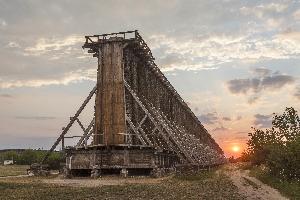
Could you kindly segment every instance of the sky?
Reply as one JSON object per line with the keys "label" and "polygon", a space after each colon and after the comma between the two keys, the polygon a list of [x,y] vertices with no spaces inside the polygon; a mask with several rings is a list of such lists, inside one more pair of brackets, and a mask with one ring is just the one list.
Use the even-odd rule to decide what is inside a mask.
{"label": "sky", "polygon": [[[97,60],[81,48],[85,40],[83,36],[88,35],[133,30],[138,30],[152,51],[158,65],[171,83],[222,148],[227,156],[238,156],[245,147],[251,127],[263,129],[271,127],[272,113],[282,113],[286,107],[292,107],[300,111],[300,1],[290,0],[275,1],[241,0],[166,0],[162,1],[154,0],[114,0],[110,1],[96,0],[83,1],[77,0],[56,0],[50,1],[28,0],[0,0],[0,149],[11,148],[39,148],[48,149],[54,142],[69,119],[76,111],[95,84]],[[85,126],[89,123],[93,107],[91,103],[81,119]],[[76,135],[80,131],[78,127],[71,131]],[[240,147],[238,152],[233,151],[234,146]]]}

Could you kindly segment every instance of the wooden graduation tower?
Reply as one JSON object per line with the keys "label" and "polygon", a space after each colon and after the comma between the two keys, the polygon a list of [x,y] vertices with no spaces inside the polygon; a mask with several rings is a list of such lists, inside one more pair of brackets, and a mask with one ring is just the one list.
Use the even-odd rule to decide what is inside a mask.
{"label": "wooden graduation tower", "polygon": [[[137,31],[124,32],[89,36],[85,36],[86,41],[82,47],[98,59],[97,83],[75,115],[71,119],[49,152],[53,151],[61,141],[63,146],[65,138],[71,138],[65,135],[76,121],[83,130],[83,134],[80,138],[76,146],[64,148],[66,155],[66,173],[75,175],[87,173],[96,176],[102,173],[120,173],[124,175],[142,173],[150,173],[154,174],[183,165],[205,167],[225,163],[225,158],[221,149],[156,65],[150,49]],[[94,117],[86,129],[79,120],[80,114],[95,93],[95,108]],[[91,137],[92,141],[88,143]]]}

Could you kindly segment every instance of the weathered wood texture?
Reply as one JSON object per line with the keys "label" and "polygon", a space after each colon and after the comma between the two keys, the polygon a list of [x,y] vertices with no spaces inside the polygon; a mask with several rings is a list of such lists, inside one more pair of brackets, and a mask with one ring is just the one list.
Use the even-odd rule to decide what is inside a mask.
{"label": "weathered wood texture", "polygon": [[[184,165],[194,165],[200,167],[218,165],[226,162],[223,152],[198,119],[155,64],[151,51],[137,31],[125,32],[101,35],[87,36],[83,48],[89,48],[88,52],[98,59],[97,84],[86,99],[57,140],[43,161],[45,161],[49,155],[64,138],[66,134],[76,120],[84,132],[74,150],[70,148],[66,149],[67,155],[67,164],[73,165],[76,169],[90,169],[100,164],[101,168],[113,168],[117,165],[121,168],[141,168],[145,167],[153,169],[157,167],[166,168],[180,163]],[[96,93],[95,104],[95,116],[86,129],[78,118],[81,112],[91,98]],[[90,136],[93,136],[93,142],[89,144],[87,142]],[[127,33],[134,34],[134,37],[128,37]]]}
{"label": "weathered wood texture", "polygon": [[[150,49],[137,31],[90,36],[86,36],[86,42],[83,47],[89,49],[89,53],[93,53],[93,56],[98,58],[99,63],[98,68],[96,101],[95,122],[94,145],[102,144],[107,145],[123,144],[128,146],[135,145],[146,146],[165,151],[176,152],[181,163],[189,163],[193,165],[212,166],[210,165],[221,164],[226,161],[222,150],[181,97],[176,91],[156,65]],[[129,33],[134,33],[134,37],[129,38],[125,35]]]}
{"label": "weathered wood texture", "polygon": [[[143,56],[139,55],[138,50],[133,46],[128,45],[124,51],[125,65],[125,79],[131,87],[139,97],[143,97],[141,101],[145,100],[152,104],[155,108],[159,110],[171,121],[186,129],[188,133],[192,134],[199,139],[205,144],[216,150],[220,153],[222,153],[222,150],[210,135],[201,123],[190,110],[187,106],[185,106],[177,97],[176,99],[174,95],[168,87],[166,86],[158,75],[158,72],[151,70],[151,69],[146,61]],[[132,121],[137,122],[141,120],[143,116],[143,113],[137,109],[137,106],[134,101],[129,94],[126,94],[126,110],[127,114],[131,117]]]}
{"label": "weathered wood texture", "polygon": [[68,149],[66,157],[66,166],[70,169],[91,169],[95,167],[99,169],[108,169],[113,168],[118,169],[127,168],[148,168],[152,169],[156,167],[167,168],[174,167],[177,161],[175,154],[168,154],[165,152],[157,152],[152,149],[138,149],[113,149],[91,150],[74,150]]}
{"label": "weathered wood texture", "polygon": [[100,56],[98,64],[97,87],[95,107],[95,128],[94,145],[103,143],[107,145],[118,144],[124,144],[124,133],[126,132],[125,115],[125,101],[123,71],[123,46],[122,42],[112,41],[112,38],[110,42],[105,43],[98,47]]}

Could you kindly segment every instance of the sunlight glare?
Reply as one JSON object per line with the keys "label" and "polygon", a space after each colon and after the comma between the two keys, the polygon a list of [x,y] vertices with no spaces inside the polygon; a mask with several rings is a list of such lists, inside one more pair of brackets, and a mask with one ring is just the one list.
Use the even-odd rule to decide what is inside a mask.
{"label": "sunlight glare", "polygon": [[240,151],[240,147],[238,146],[233,146],[232,149],[233,152],[239,152]]}

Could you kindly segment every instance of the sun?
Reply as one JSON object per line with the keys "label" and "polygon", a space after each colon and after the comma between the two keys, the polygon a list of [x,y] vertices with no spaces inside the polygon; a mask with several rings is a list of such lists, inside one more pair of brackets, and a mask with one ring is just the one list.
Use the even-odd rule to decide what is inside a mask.
{"label": "sun", "polygon": [[240,151],[240,147],[235,145],[235,146],[232,147],[232,151],[235,152],[239,152]]}

